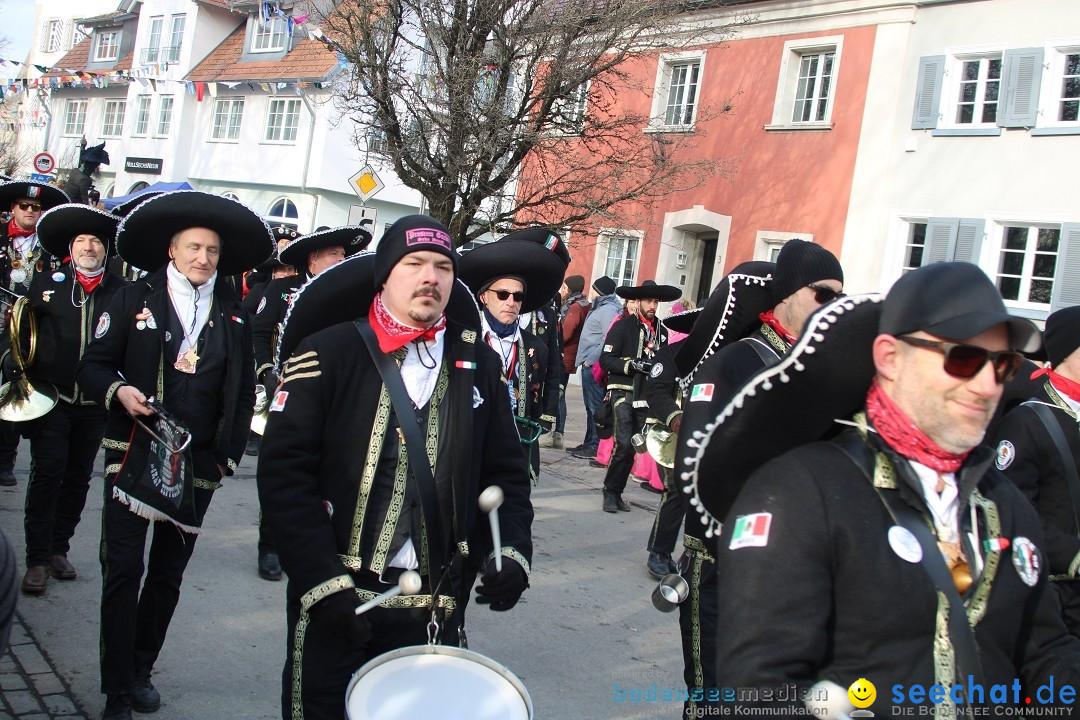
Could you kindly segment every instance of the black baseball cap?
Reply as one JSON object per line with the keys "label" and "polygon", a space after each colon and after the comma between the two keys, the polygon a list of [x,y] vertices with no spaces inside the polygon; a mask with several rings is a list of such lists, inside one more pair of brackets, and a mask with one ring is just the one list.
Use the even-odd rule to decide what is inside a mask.
{"label": "black baseball cap", "polygon": [[892,286],[885,299],[879,325],[879,333],[897,336],[919,331],[950,340],[969,339],[999,324],[1008,325],[1011,347],[1025,353],[1033,353],[1040,349],[1042,341],[1038,328],[1029,320],[1008,315],[1001,294],[987,275],[977,265],[963,262],[941,262],[917,268],[904,275]]}

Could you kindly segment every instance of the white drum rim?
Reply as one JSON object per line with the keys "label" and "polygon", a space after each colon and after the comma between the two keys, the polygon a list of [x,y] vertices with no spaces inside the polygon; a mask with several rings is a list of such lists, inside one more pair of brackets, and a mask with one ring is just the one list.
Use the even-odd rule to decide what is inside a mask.
{"label": "white drum rim", "polygon": [[365,675],[369,674],[374,668],[397,659],[405,657],[427,655],[438,655],[461,658],[472,661],[494,671],[507,680],[519,693],[526,706],[529,720],[534,720],[534,710],[531,697],[521,680],[508,668],[500,663],[475,651],[453,646],[429,645],[417,645],[404,647],[384,653],[368,661],[352,675],[345,694],[346,708],[353,689]]}

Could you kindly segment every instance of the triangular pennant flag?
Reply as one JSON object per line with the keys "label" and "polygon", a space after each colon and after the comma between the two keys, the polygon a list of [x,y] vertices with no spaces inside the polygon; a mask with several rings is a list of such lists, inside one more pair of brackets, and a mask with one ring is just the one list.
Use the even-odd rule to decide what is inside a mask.
{"label": "triangular pennant flag", "polygon": [[199,81],[195,83],[195,87],[196,95],[197,102],[202,102],[204,96],[205,86],[204,82]]}
{"label": "triangular pennant flag", "polygon": [[211,82],[206,83],[209,93],[211,97],[217,97],[217,90],[218,90],[216,82],[211,81]]}

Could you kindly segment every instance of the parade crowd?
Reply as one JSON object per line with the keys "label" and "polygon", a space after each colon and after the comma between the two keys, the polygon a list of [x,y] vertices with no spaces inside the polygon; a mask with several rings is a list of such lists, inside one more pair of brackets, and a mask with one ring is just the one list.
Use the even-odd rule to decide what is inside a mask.
{"label": "parade crowd", "polygon": [[[631,479],[660,494],[658,512],[642,548],[643,568],[669,591],[663,610],[677,609],[682,638],[686,717],[706,717],[734,704],[770,715],[845,718],[932,705],[935,715],[967,714],[999,702],[993,689],[1017,686],[1044,706],[1071,707],[1080,680],[1080,305],[1054,311],[1043,329],[1009,312],[993,282],[975,264],[937,263],[906,272],[884,295],[846,296],[839,259],[819,244],[791,239],[775,260],[734,266],[698,304],[673,286],[570,274],[571,252],[558,230],[524,228],[462,254],[440,222],[421,214],[401,218],[386,229],[373,253],[367,227],[274,228],[236,200],[192,190],[143,195],[106,213],[77,181],[78,203],[47,183],[0,181],[0,282],[6,314],[1,363],[9,393],[0,399],[0,485],[26,484],[22,585],[0,588],[0,607],[10,624],[13,593],[42,598],[79,572],[67,558],[100,448],[104,453],[101,561],[100,673],[106,720],[158,711],[163,701],[152,678],[213,493],[247,456],[256,456],[260,519],[255,568],[266,581],[287,580],[280,708],[285,720],[360,718],[345,697],[357,668],[406,648],[465,648],[464,616],[469,603],[510,611],[528,589],[533,560],[531,490],[540,480],[540,452],[564,452],[605,469],[599,513],[631,512],[623,493]],[[566,386],[578,374],[588,422],[579,444],[565,438]],[[13,468],[20,437],[30,440],[30,478],[16,478]],[[86,163],[108,162],[102,148],[88,149]]]}

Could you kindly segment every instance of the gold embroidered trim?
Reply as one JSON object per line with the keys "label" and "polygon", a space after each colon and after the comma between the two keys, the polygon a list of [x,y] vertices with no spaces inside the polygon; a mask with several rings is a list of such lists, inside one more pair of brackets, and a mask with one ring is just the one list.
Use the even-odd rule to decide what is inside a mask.
{"label": "gold embroidered trim", "polygon": [[397,461],[391,497],[371,558],[371,570],[377,574],[381,574],[388,560],[387,556],[405,501],[406,482],[408,461],[407,450],[404,441],[399,438],[398,446]]}
{"label": "gold embroidered trim", "polygon": [[285,373],[293,373],[313,368],[319,367],[320,363],[318,359],[315,358],[310,360],[299,362],[294,361],[289,363],[285,368]]}
{"label": "gold embroidered trim", "polygon": [[126,452],[129,447],[129,443],[110,439],[105,437],[102,442],[102,447],[107,450],[116,450]]}
{"label": "gold embroidered trim", "polygon": [[293,645],[291,706],[293,720],[304,720],[302,700],[302,670],[303,646],[307,627],[309,623],[309,617],[306,610],[302,610],[294,630]]}
{"label": "gold embroidered trim", "polygon": [[613,383],[607,385],[607,390],[616,389],[629,391],[633,391],[633,385],[628,385]]}
{"label": "gold embroidered trim", "polygon": [[123,381],[117,381],[110,385],[106,393],[104,406],[111,409],[111,403],[116,392],[119,388],[125,384]]}
{"label": "gold embroidered trim", "polygon": [[115,464],[110,464],[105,466],[104,471],[105,475],[115,474],[119,472],[122,466],[119,462]]}
{"label": "gold embroidered trim", "polygon": [[[691,630],[691,654],[694,677],[695,687],[700,688],[704,686],[704,680],[701,650],[701,631],[700,610],[701,604],[700,589],[703,560],[703,556],[691,557],[690,600]],[[687,706],[694,709],[698,703],[688,699]]]}
{"label": "gold embroidered trim", "polygon": [[273,362],[269,362],[261,365],[256,368],[255,375],[257,379],[265,370],[273,368],[274,366]]}
{"label": "gold embroidered trim", "polygon": [[462,340],[467,343],[474,344],[477,338],[477,333],[472,330],[463,330],[461,337]]}
{"label": "gold embroidered trim", "polygon": [[761,327],[760,332],[778,354],[782,355],[788,352],[790,346],[772,327],[764,322]]}
{"label": "gold embroidered trim", "polygon": [[293,364],[305,361],[312,358],[317,358],[317,353],[315,350],[311,350],[300,355],[295,355],[286,360],[283,366],[288,367]]}
{"label": "gold embroidered trim", "polygon": [[359,556],[354,556],[342,554],[338,554],[338,558],[347,569],[355,571],[359,571],[363,569],[362,560]]}
{"label": "gold embroidered trim", "polygon": [[194,478],[194,486],[196,489],[211,490],[216,490],[222,487],[222,483],[198,478]]}
{"label": "gold embroidered trim", "polygon": [[352,528],[348,548],[348,555],[359,557],[365,510],[367,505],[389,422],[391,402],[385,384],[381,390],[370,437],[352,522]]}
{"label": "gold embroidered trim", "polygon": [[540,419],[543,422],[549,422],[554,423],[556,420],[555,416],[550,415],[546,414],[541,414]]}
{"label": "gold embroidered trim", "polygon": [[[500,554],[504,557],[510,558],[514,560],[525,570],[527,579],[531,573],[531,567],[529,563],[522,554],[513,547],[503,546]],[[486,557],[485,565],[489,562],[494,559],[494,551]]]}
{"label": "gold embroidered trim", "polygon": [[281,382],[282,385],[290,381],[318,377],[321,375],[321,371],[314,371],[316,372],[290,374],[285,377]]}
{"label": "gold embroidered trim", "polygon": [[231,459],[227,459],[227,467],[234,472],[238,469],[238,463]]}
{"label": "gold embroidered trim", "polygon": [[469,557],[469,547],[467,541],[459,541],[457,544],[457,548],[460,554],[464,557]]}
{"label": "gold embroidered trim", "polygon": [[1069,578],[1075,578],[1080,570],[1080,552],[1071,560],[1068,570],[1068,574]]}
{"label": "gold embroidered trim", "polygon": [[[987,552],[984,557],[984,567],[972,598],[967,607],[967,614],[969,623],[973,629],[981,620],[985,614],[992,589],[1001,560],[1001,551],[996,548]],[[1000,516],[995,503],[981,494],[977,488],[971,494],[971,501],[983,514],[985,518],[987,536],[992,540],[1001,537],[1001,527]]]}
{"label": "gold embroidered trim", "polygon": [[691,551],[700,555],[706,560],[710,562],[715,562],[715,559],[706,546],[703,541],[696,537],[684,534],[683,541],[684,547]]}
{"label": "gold embroidered trim", "polygon": [[[432,598],[431,594],[425,595],[419,594],[408,596],[400,595],[380,602],[378,606],[392,609],[411,608],[430,608],[432,604]],[[456,602],[453,597],[439,594],[437,607],[452,611],[456,608]],[[378,593],[361,588],[356,591],[361,600],[366,602],[379,596]]]}
{"label": "gold embroidered trim", "polygon": [[1048,380],[1044,385],[1044,388],[1048,395],[1055,405],[1066,412],[1074,421],[1078,419],[1076,414],[1061,397],[1057,390],[1052,385]]}
{"label": "gold embroidered trim", "polygon": [[948,692],[954,683],[955,675],[955,656],[948,626],[949,603],[947,598],[943,592],[937,589],[938,603],[935,627],[935,635],[933,652],[934,662],[935,682],[946,690],[945,697],[938,706],[941,710],[942,715],[951,714],[955,706],[950,697]]}
{"label": "gold embroidered trim", "polygon": [[312,588],[301,596],[300,603],[302,610],[306,612],[316,603],[334,593],[356,587],[351,576],[346,574],[332,578]]}

